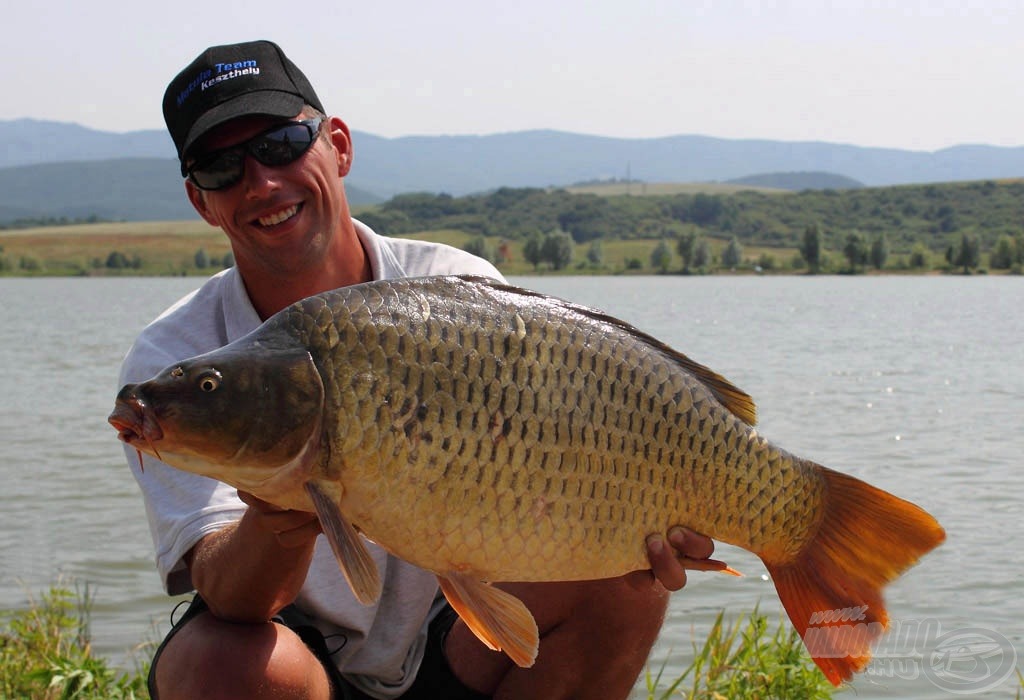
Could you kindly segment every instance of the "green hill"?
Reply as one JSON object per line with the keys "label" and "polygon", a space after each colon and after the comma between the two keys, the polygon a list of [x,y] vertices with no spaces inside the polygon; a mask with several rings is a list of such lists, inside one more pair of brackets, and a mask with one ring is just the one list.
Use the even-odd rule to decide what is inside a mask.
{"label": "green hill", "polygon": [[1024,180],[995,181],[900,186],[877,188],[806,190],[782,194],[745,189],[731,194],[686,193],[640,196],[621,194],[602,196],[559,189],[503,188],[487,194],[459,198],[425,193],[400,195],[362,214],[362,218],[381,233],[396,235],[436,229],[459,230],[470,234],[519,240],[534,234],[561,230],[569,233],[577,244],[597,239],[642,239],[673,238],[687,232],[724,240],[734,237],[745,246],[798,247],[807,227],[819,226],[826,247],[840,251],[850,233],[870,239],[883,234],[894,252],[908,251],[918,242],[933,251],[943,251],[966,234],[978,237],[983,250],[991,249],[1002,235],[1017,236],[1024,222]]}

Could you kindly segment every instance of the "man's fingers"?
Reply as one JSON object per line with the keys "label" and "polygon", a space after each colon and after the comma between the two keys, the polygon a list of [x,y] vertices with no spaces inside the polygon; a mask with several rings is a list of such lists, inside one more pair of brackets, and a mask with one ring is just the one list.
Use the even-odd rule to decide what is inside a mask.
{"label": "man's fingers", "polygon": [[654,534],[647,538],[647,551],[652,573],[668,591],[678,591],[686,585],[686,573],[673,548],[665,540],[661,534]]}
{"label": "man's fingers", "polygon": [[668,533],[668,541],[677,552],[677,556],[682,556],[692,559],[707,559],[714,553],[714,542],[709,538],[686,528],[677,526],[670,529]]}

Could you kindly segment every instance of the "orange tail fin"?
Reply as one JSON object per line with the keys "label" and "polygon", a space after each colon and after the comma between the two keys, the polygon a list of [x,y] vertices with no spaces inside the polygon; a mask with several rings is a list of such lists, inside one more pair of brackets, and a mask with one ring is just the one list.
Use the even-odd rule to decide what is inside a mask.
{"label": "orange tail fin", "polygon": [[888,618],[880,589],[945,539],[944,530],[932,516],[917,506],[847,475],[821,467],[826,481],[825,512],[817,532],[793,560],[783,563],[765,562],[784,607],[812,656],[830,682],[837,686],[867,666],[871,655],[871,644],[888,628]]}

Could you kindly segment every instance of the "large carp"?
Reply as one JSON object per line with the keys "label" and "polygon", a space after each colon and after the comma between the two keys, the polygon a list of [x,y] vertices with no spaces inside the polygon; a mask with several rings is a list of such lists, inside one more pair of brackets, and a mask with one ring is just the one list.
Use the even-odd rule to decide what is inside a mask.
{"label": "large carp", "polygon": [[[538,649],[537,627],[523,603],[485,582],[598,579],[648,567],[644,538],[679,524],[751,551],[763,559],[790,618],[828,679],[837,684],[868,664],[871,643],[888,624],[880,588],[945,539],[941,526],[921,508],[858,480],[782,451],[755,432],[753,400],[720,376],[624,322],[575,304],[480,278],[439,277],[373,282],[315,295],[280,311],[252,333],[220,349],[173,365],[149,381],[123,387],[109,420],[125,442],[178,468],[216,478],[284,508],[315,511],[356,596],[366,603],[377,599],[382,583],[359,533],[413,564],[436,573],[446,598],[481,639],[522,665],[531,665]],[[815,627],[813,645],[807,635],[812,622],[847,621],[855,610],[856,629]]]}

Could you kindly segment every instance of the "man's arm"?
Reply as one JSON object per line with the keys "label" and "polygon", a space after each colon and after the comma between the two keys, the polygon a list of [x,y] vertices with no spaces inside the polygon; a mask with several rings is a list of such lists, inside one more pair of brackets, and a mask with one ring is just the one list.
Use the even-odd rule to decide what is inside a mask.
{"label": "man's arm", "polygon": [[222,619],[241,622],[264,622],[294,600],[302,586],[312,559],[316,537],[321,528],[315,514],[278,508],[240,491],[239,496],[249,507],[240,520],[202,538],[186,556],[194,586],[216,616]]}

